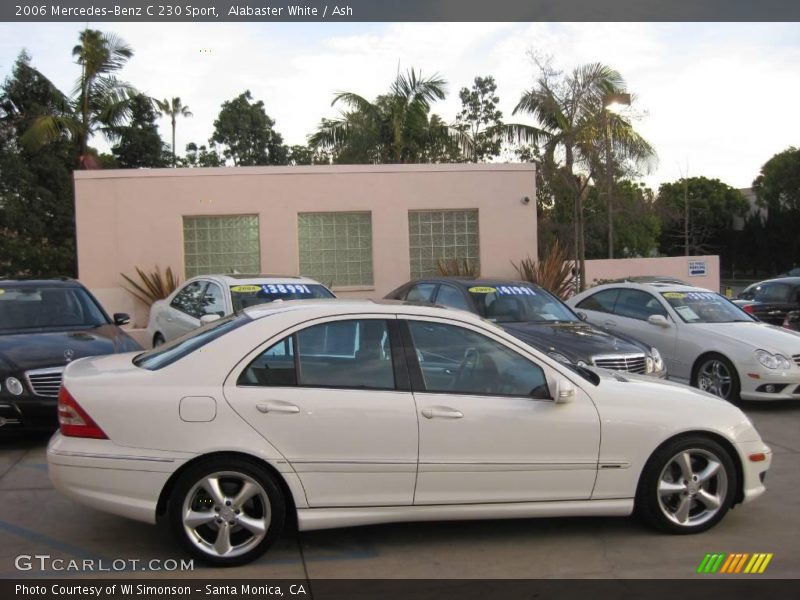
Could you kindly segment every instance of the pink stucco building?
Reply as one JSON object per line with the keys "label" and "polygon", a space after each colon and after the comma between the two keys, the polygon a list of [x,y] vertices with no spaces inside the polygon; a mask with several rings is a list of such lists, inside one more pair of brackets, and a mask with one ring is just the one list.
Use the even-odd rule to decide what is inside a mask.
{"label": "pink stucco building", "polygon": [[438,258],[456,258],[478,264],[483,275],[515,276],[511,263],[526,256],[537,257],[537,233],[534,164],[489,164],[485,165],[384,165],[75,171],[78,266],[80,280],[93,291],[110,312],[129,312],[140,325],[146,318],[146,308],[123,289],[122,273],[133,275],[136,265],[146,270],[170,267],[183,279],[197,274],[230,271],[309,275],[331,285],[338,296],[380,297],[412,277],[433,272]]}

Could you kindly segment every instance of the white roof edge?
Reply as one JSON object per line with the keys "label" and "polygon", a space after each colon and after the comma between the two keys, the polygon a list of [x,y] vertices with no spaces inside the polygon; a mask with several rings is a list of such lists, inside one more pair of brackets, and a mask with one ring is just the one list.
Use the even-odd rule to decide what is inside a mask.
{"label": "white roof edge", "polygon": [[491,172],[500,171],[523,172],[535,172],[535,163],[450,163],[448,164],[405,164],[281,166],[234,167],[182,168],[76,170],[74,174],[75,180],[156,178],[165,177],[243,176],[286,175],[319,175],[342,174],[459,172]]}

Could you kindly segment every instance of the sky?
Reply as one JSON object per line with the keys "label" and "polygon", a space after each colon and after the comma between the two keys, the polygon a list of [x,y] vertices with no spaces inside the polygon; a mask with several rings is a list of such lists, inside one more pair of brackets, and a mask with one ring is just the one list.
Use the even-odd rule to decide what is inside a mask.
{"label": "sky", "polygon": [[[146,94],[159,98],[179,96],[195,115],[178,121],[176,146],[181,150],[187,142],[207,143],[221,104],[247,89],[263,102],[287,144],[304,144],[323,117],[336,117],[338,110],[330,105],[336,91],[352,91],[371,99],[387,90],[398,68],[421,70],[424,75],[441,74],[448,82],[448,98],[433,105],[433,112],[452,123],[461,105],[457,93],[477,76],[494,75],[506,122],[533,123],[529,118],[511,113],[522,93],[533,85],[536,72],[529,53],[552,56],[554,66],[565,71],[587,62],[604,62],[621,72],[635,98],[636,128],[658,151],[658,164],[643,179],[651,188],[686,175],[718,178],[734,187],[749,187],[763,163],[776,153],[800,142],[800,24],[792,23],[334,23],[88,23],[90,27],[119,34],[136,53],[120,75]],[[64,91],[71,91],[80,72],[70,56],[83,23],[0,23],[0,77],[5,78],[23,47],[32,57],[34,65]],[[171,134],[168,119],[160,120],[162,138],[168,142]],[[101,138],[93,141],[103,151],[109,147]]]}

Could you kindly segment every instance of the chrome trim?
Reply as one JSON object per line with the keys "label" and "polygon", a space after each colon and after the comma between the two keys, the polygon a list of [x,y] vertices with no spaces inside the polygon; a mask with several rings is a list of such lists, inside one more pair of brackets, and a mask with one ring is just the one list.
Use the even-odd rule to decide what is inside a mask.
{"label": "chrome trim", "polygon": [[797,355],[793,355],[792,358],[797,365],[800,366],[800,354],[795,354]]}
{"label": "chrome trim", "polygon": [[[65,367],[55,367],[29,370],[24,373],[25,379],[30,390],[37,396],[53,398],[57,398],[61,384]],[[36,378],[42,377],[51,379],[38,381],[35,384],[31,377]],[[55,385],[55,390],[52,389]]]}
{"label": "chrome trim", "polygon": [[616,354],[598,355],[591,358],[592,364],[597,367],[612,370],[628,372],[640,374],[646,374],[647,355],[643,353],[629,353],[627,354]]}
{"label": "chrome trim", "polygon": [[163,458],[159,457],[153,457],[126,455],[120,455],[104,454],[77,452],[60,451],[52,451],[52,455],[61,456],[87,458],[123,460],[133,460],[151,462],[159,462],[170,463],[174,462],[174,459]]}

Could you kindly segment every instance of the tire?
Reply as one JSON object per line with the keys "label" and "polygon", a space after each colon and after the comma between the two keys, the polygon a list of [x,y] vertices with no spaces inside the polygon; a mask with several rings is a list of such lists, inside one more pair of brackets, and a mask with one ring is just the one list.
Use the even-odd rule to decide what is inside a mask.
{"label": "tire", "polygon": [[727,358],[719,354],[707,354],[698,361],[693,372],[692,385],[730,402],[738,402],[740,398],[740,382],[737,370]]}
{"label": "tire", "polygon": [[161,333],[157,333],[154,335],[153,342],[153,348],[157,347],[165,343],[165,339]]}
{"label": "tire", "polygon": [[[282,491],[271,474],[256,462],[245,459],[219,457],[210,459],[189,467],[177,480],[168,505],[168,521],[173,533],[181,544],[191,555],[208,564],[222,567],[242,565],[255,559],[264,553],[280,534],[284,526],[286,505]],[[236,500],[243,491],[245,495],[241,501]]]}
{"label": "tire", "polygon": [[733,505],[738,483],[735,465],[728,451],[715,441],[705,436],[697,435],[675,439],[657,449],[648,461],[641,477],[636,498],[636,511],[647,524],[661,531],[674,534],[693,534],[708,530],[719,522]]}

